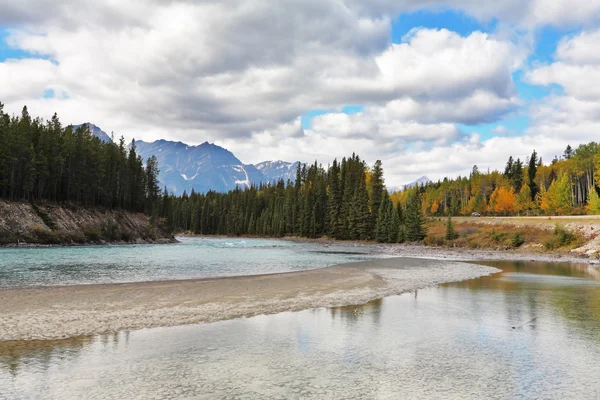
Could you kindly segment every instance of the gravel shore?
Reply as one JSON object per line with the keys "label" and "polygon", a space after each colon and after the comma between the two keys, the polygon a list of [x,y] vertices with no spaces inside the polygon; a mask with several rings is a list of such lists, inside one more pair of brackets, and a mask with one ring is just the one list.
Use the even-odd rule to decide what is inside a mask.
{"label": "gravel shore", "polygon": [[0,290],[0,341],[19,340],[49,340],[146,328],[197,323],[320,307],[340,306],[365,303],[371,300],[449,282],[462,281],[501,272],[495,268],[453,261],[409,258],[390,258],[339,265],[321,269],[280,274],[211,279],[115,284],[87,285]]}

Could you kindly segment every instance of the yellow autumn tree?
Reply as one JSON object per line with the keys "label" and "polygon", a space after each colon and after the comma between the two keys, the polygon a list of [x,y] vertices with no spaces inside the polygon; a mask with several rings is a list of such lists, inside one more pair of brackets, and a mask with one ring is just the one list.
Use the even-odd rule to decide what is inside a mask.
{"label": "yellow autumn tree", "polygon": [[532,200],[531,190],[528,184],[524,184],[521,189],[518,196],[518,207],[519,211],[525,211],[526,214],[529,215],[529,211],[532,209],[534,204]]}
{"label": "yellow autumn tree", "polygon": [[588,199],[588,213],[592,215],[600,215],[600,198],[597,193],[595,187],[592,187],[589,194]]}
{"label": "yellow autumn tree", "polygon": [[569,214],[572,210],[573,204],[573,200],[571,190],[571,185],[569,177],[566,173],[562,173],[558,178],[553,181],[548,189],[540,191],[539,195],[540,199],[540,207],[546,214],[563,215]]}
{"label": "yellow autumn tree", "polygon": [[490,198],[490,209],[494,212],[500,214],[507,215],[515,212],[517,208],[516,196],[513,187],[499,186],[492,194]]}
{"label": "yellow autumn tree", "polygon": [[437,201],[434,201],[431,207],[431,214],[435,215],[436,214],[437,214],[439,210],[439,206]]}

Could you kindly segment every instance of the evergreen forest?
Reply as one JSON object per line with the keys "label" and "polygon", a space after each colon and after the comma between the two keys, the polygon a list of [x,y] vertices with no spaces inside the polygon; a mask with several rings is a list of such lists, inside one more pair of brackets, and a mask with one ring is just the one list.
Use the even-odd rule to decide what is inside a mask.
{"label": "evergreen forest", "polygon": [[136,153],[135,142],[127,146],[122,138],[117,142],[104,142],[90,134],[87,125],[75,129],[71,126],[63,127],[55,113],[50,121],[45,122],[38,118],[32,118],[25,106],[20,116],[11,116],[5,113],[0,102],[0,198],[15,201],[32,201],[71,202],[86,206],[97,206],[112,209],[123,209],[131,211],[151,213],[156,210],[161,192],[158,180],[158,163],[154,156],[144,162]]}
{"label": "evergreen forest", "polygon": [[146,213],[174,230],[209,235],[249,235],[275,237],[294,236],[311,238],[326,237],[344,240],[375,240],[379,242],[418,242],[426,237],[426,218],[478,214],[485,215],[545,215],[600,214],[600,202],[597,185],[600,181],[600,146],[593,142],[573,149],[568,145],[561,157],[557,156],[546,166],[534,151],[525,160],[509,158],[503,171],[481,171],[474,165],[469,175],[427,183],[391,193],[386,188],[381,160],[370,166],[356,154],[332,162],[327,168],[317,163],[298,166],[295,181],[281,181],[228,192],[186,193],[178,197],[159,187],[159,167],[155,156],[144,160],[136,153],[135,141],[127,145],[124,140],[104,142],[93,136],[85,125],[75,129],[71,126],[63,127],[56,115],[49,121],[31,117],[25,106],[20,116],[8,116],[0,102],[0,198],[13,201],[72,203],[87,207],[100,207]]}

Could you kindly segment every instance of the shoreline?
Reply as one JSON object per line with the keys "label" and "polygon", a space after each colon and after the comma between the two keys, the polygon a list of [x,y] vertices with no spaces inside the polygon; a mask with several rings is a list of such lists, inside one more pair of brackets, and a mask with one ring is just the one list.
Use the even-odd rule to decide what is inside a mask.
{"label": "shoreline", "polygon": [[0,245],[0,249],[13,249],[20,248],[29,249],[44,248],[67,247],[103,246],[117,246],[140,245],[160,245],[180,243],[175,236],[171,238],[145,239],[130,241],[113,241],[91,242],[78,243],[74,242],[68,243],[27,243],[27,242],[18,244],[14,243]]}
{"label": "shoreline", "polygon": [[334,307],[368,303],[372,300],[434,286],[439,284],[467,280],[502,272],[496,268],[456,261],[409,258],[402,257],[343,264],[312,270],[275,274],[186,280],[8,289],[0,290],[0,341],[35,340],[53,340],[130,330],[210,322],[229,319],[323,307]]}
{"label": "shoreline", "polygon": [[406,243],[398,244],[380,243],[372,241],[337,240],[324,237],[315,239],[291,236],[279,237],[208,235],[203,235],[184,233],[178,233],[169,238],[162,238],[151,240],[140,240],[127,242],[121,241],[112,241],[77,243],[46,244],[42,243],[0,244],[0,249],[31,248],[77,247],[90,246],[107,246],[148,245],[156,244],[160,245],[182,243],[178,238],[238,239],[252,239],[279,240],[302,243],[316,243],[324,245],[337,245],[342,246],[368,248],[372,254],[384,254],[396,257],[413,257],[438,260],[467,261],[531,261],[585,263],[600,267],[600,253],[592,255],[570,251],[547,251],[531,248],[532,250],[525,249],[479,248],[436,246],[421,244],[414,244]]}
{"label": "shoreline", "polygon": [[178,234],[174,237],[192,238],[223,239],[256,239],[279,240],[302,243],[315,243],[323,245],[335,245],[353,248],[359,247],[369,250],[369,254],[388,255],[394,257],[411,257],[438,260],[465,261],[530,261],[553,262],[565,262],[594,265],[600,267],[600,258],[594,257],[580,253],[562,251],[538,251],[523,249],[477,248],[434,246],[419,244],[402,243],[398,244],[380,243],[372,241],[337,240],[323,237],[315,239],[291,236],[287,236],[279,238],[270,237],[248,236]]}

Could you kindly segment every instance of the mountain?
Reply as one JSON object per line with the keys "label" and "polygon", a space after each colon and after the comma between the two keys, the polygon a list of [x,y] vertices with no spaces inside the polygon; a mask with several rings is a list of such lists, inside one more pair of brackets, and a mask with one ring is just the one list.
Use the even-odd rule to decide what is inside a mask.
{"label": "mountain", "polygon": [[405,185],[404,184],[405,188],[409,188],[413,187],[417,185],[422,186],[432,181],[426,176],[423,176],[412,182]]}
{"label": "mountain", "polygon": [[[158,158],[160,172],[159,179],[162,185],[167,187],[170,192],[180,195],[186,190],[189,194],[193,188],[194,192],[205,193],[210,190],[221,192],[226,192],[237,187],[244,188],[262,183],[274,182],[280,179],[295,181],[296,171],[299,162],[291,163],[283,161],[267,161],[254,165],[242,163],[235,155],[225,148],[206,142],[196,146],[190,146],[184,143],[162,140],[152,142],[136,141],[136,151],[145,160],[154,154]],[[83,125],[88,126],[92,134],[105,142],[112,142],[111,138],[96,125],[88,122],[78,125],[73,125],[74,130]]]}
{"label": "mountain", "polygon": [[253,165],[244,164],[229,151],[217,145],[205,142],[197,146],[190,146],[183,143],[163,140],[159,140],[151,143],[136,141],[136,151],[145,159],[153,155],[157,157],[160,171],[159,178],[162,184],[166,186],[171,193],[181,194],[185,191],[189,192],[193,189],[197,192],[204,193],[210,190],[224,192],[237,188],[235,187],[245,188],[251,185],[269,181],[262,172]]}
{"label": "mountain", "polygon": [[73,129],[76,129],[83,125],[87,125],[90,131],[94,136],[98,137],[101,141],[106,142],[110,142],[112,141],[109,135],[97,126],[88,122],[85,123],[77,125],[73,125]]}
{"label": "mountain", "polygon": [[262,172],[268,181],[277,181],[281,179],[285,181],[289,180],[293,182],[296,178],[296,171],[301,162],[292,163],[279,160],[277,161],[265,161],[254,165],[258,170]]}

